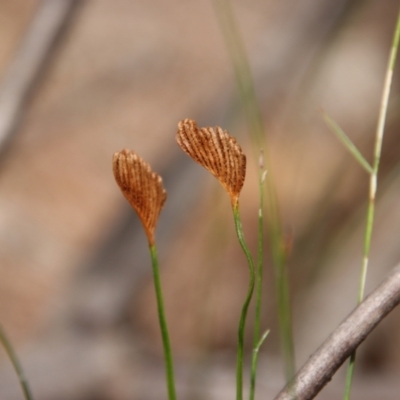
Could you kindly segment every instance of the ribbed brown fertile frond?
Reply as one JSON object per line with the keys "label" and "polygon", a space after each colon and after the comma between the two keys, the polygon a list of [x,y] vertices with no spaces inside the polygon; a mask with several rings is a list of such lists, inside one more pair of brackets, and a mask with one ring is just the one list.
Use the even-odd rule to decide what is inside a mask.
{"label": "ribbed brown fertile frond", "polygon": [[124,149],[120,152],[115,153],[113,157],[113,170],[115,179],[125,197],[136,211],[141,220],[147,235],[150,245],[154,244],[154,232],[160,212],[166,200],[167,195],[162,183],[162,178],[151,170],[150,166],[131,150]]}
{"label": "ribbed brown fertile frond", "polygon": [[188,119],[179,122],[176,138],[179,145],[187,154],[213,174],[227,191],[230,196],[233,208],[237,206],[239,195],[244,183],[246,168],[246,157],[241,148],[234,138],[227,132],[218,127],[213,128],[209,127],[202,128],[198,128],[196,122]]}

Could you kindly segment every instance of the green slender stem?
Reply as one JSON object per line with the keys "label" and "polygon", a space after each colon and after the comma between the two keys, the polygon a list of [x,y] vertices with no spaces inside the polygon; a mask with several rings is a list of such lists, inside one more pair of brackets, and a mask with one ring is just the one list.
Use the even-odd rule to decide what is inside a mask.
{"label": "green slender stem", "polygon": [[277,299],[280,336],[284,360],[285,375],[287,383],[293,378],[295,371],[295,357],[292,327],[288,277],[287,270],[287,261],[282,230],[282,226],[272,170],[269,158],[267,142],[261,111],[258,102],[254,83],[246,51],[234,13],[229,0],[213,0],[213,4],[232,64],[240,98],[253,144],[255,159],[261,146],[265,151],[265,167],[268,172],[266,183],[266,207],[268,215],[267,226],[272,259],[272,263],[274,267],[275,287]]}
{"label": "green slender stem", "polygon": [[173,365],[172,354],[168,331],[165,315],[164,309],[164,305],[161,286],[157,253],[155,244],[150,244],[149,247],[151,255],[154,281],[157,303],[159,322],[161,332],[164,351],[164,357],[166,370],[166,374],[168,394],[168,400],[176,400],[176,395],[174,375]]}
{"label": "green slender stem", "polygon": [[[384,130],[388,106],[389,97],[393,73],[398,50],[400,35],[400,8],[399,10],[396,26],[391,47],[383,90],[375,140],[373,165],[372,166],[373,171],[370,175],[369,197],[366,221],[366,226],[364,240],[364,247],[360,281],[357,302],[361,303],[364,297],[370,250],[375,208],[375,201],[378,182],[377,182]],[[356,355],[354,352],[350,358],[346,379],[346,383],[344,396],[344,400],[349,400],[351,389]]]}
{"label": "green slender stem", "polygon": [[259,350],[261,346],[270,332],[271,331],[267,330],[258,341],[255,345],[253,349],[252,362],[251,371],[252,369],[251,380],[251,384],[250,399],[254,399],[255,394],[255,390],[251,388],[255,388],[256,380],[257,364],[258,360]]}
{"label": "green slender stem", "polygon": [[262,153],[261,152],[260,160],[259,183],[259,192],[260,200],[258,226],[258,253],[256,277],[256,299],[254,328],[253,349],[250,386],[250,400],[254,400],[256,383],[257,364],[260,335],[261,311],[262,287],[263,263],[263,219],[264,177]]}
{"label": "green slender stem", "polygon": [[263,208],[264,188],[263,173],[261,170],[259,178],[260,202],[258,224],[258,256],[257,261],[256,284],[256,302],[255,313],[254,336],[254,347],[258,343],[260,334],[261,309],[262,291],[263,264],[263,243],[264,239],[263,230]]}
{"label": "green slender stem", "polygon": [[250,276],[248,291],[242,309],[239,323],[238,334],[237,362],[236,375],[236,400],[243,400],[243,365],[244,343],[244,335],[247,313],[254,289],[255,281],[255,270],[253,260],[250,252],[245,242],[242,226],[239,213],[239,206],[233,206],[233,212],[237,236],[248,263]]}
{"label": "green slender stem", "polygon": [[18,377],[24,396],[26,400],[34,400],[32,395],[21,365],[19,361],[15,351],[4,330],[0,324],[0,340],[9,358]]}
{"label": "green slender stem", "polygon": [[355,362],[356,356],[356,352],[354,352],[350,355],[349,362],[346,372],[345,391],[345,393],[344,398],[349,400],[351,391]]}
{"label": "green slender stem", "polygon": [[337,123],[324,112],[322,112],[322,116],[327,124],[336,135],[343,144],[348,151],[352,154],[355,160],[359,162],[359,163],[365,170],[368,174],[372,174],[374,172],[372,167],[364,157],[358,149]]}

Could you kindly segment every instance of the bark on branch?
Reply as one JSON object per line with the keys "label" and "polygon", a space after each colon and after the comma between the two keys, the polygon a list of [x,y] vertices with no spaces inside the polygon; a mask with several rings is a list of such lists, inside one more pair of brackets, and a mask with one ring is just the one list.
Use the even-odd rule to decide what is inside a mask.
{"label": "bark on branch", "polygon": [[400,263],[379,286],[349,315],[310,358],[308,362],[304,365],[296,375],[292,383],[286,386],[278,395],[274,400],[306,400],[313,399],[318,393],[331,379],[333,375],[354,350],[363,342],[368,335],[379,323],[387,315],[400,303]]}

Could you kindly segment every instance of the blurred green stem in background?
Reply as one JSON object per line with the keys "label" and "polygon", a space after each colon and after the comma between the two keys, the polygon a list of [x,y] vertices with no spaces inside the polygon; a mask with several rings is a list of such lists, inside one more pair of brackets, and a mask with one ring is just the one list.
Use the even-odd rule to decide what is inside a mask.
{"label": "blurred green stem in background", "polygon": [[253,144],[255,155],[262,147],[265,151],[265,166],[268,173],[266,180],[266,199],[267,225],[275,279],[275,287],[277,299],[280,332],[284,361],[286,381],[289,382],[295,373],[295,356],[292,329],[287,264],[287,254],[283,236],[281,220],[269,158],[264,126],[260,108],[257,100],[251,71],[243,42],[229,0],[213,0],[214,7],[233,67],[240,98],[249,129]]}
{"label": "blurred green stem in background", "polygon": [[18,377],[24,396],[26,400],[34,400],[32,395],[27,381],[21,365],[19,361],[15,351],[4,330],[0,324],[0,340],[9,358]]}
{"label": "blurred green stem in background", "polygon": [[259,349],[270,331],[267,331],[260,339],[261,311],[262,289],[263,263],[263,232],[264,228],[263,219],[264,191],[264,184],[267,171],[264,170],[264,158],[263,151],[261,148],[259,162],[259,200],[260,204],[259,207],[258,230],[258,253],[257,260],[256,283],[256,298],[254,331],[252,361],[251,367],[250,388],[250,400],[254,400],[255,396],[257,364]]}

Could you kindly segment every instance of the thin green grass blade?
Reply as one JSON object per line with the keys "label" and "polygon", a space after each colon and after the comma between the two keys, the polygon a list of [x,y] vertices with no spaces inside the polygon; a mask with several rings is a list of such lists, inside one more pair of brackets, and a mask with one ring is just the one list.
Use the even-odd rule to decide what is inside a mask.
{"label": "thin green grass blade", "polygon": [[24,396],[26,400],[34,400],[32,395],[27,381],[21,365],[14,349],[4,330],[0,324],[0,340],[9,358],[18,377],[20,385],[22,389]]}
{"label": "thin green grass blade", "polygon": [[264,184],[266,175],[266,171],[264,169],[264,164],[263,149],[260,150],[259,165],[259,207],[258,230],[258,253],[256,277],[256,284],[255,313],[254,328],[253,349],[250,382],[250,400],[254,400],[256,383],[257,363],[260,337],[261,311],[262,289],[263,263],[264,226],[263,216],[264,204]]}
{"label": "thin green grass blade", "polygon": [[[366,281],[368,268],[375,209],[375,201],[378,184],[378,175],[384,131],[389,100],[389,96],[392,82],[393,72],[398,51],[400,36],[400,7],[399,10],[389,58],[383,89],[378,121],[375,140],[374,151],[374,158],[372,170],[370,175],[369,196],[368,207],[366,217],[366,226],[364,240],[364,251],[361,269],[361,273],[358,294],[358,305],[363,301]],[[344,400],[349,400],[351,391],[356,355],[355,351],[351,356],[348,366],[346,378],[346,382],[344,396]]]}
{"label": "thin green grass blade", "polygon": [[271,330],[268,330],[264,332],[264,333],[261,337],[256,345],[253,349],[252,361],[251,370],[251,380],[250,397],[249,395],[250,400],[254,400],[255,396],[256,377],[257,373],[257,366],[258,360],[259,350],[261,346],[267,337],[270,331]]}
{"label": "thin green grass blade", "polygon": [[373,174],[373,168],[368,162],[350,139],[335,121],[331,118],[325,112],[321,112],[323,113],[323,117],[325,121],[332,131],[342,143],[345,147],[352,155],[357,162],[369,173],[367,174]]}
{"label": "thin green grass blade", "polygon": [[270,330],[269,329],[264,332],[259,341],[254,349],[254,350],[257,354],[259,351],[259,350],[266,339],[270,332]]}

